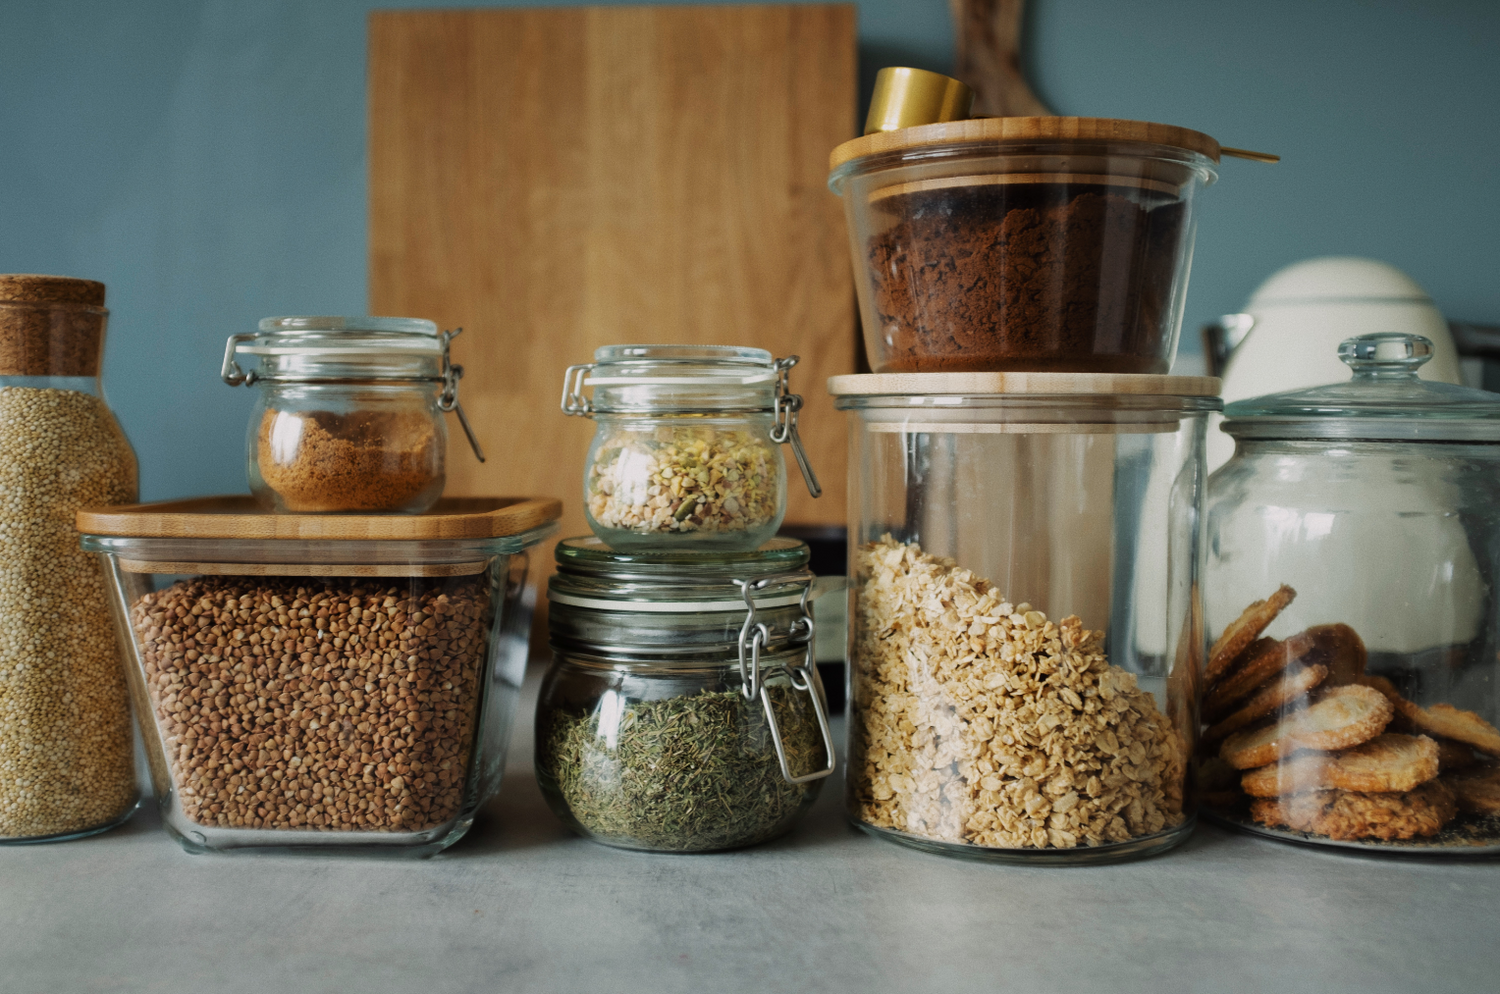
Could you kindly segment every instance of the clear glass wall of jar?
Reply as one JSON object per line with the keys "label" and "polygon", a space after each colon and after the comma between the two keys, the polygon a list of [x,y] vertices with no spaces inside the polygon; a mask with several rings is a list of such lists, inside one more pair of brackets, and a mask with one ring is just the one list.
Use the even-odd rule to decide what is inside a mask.
{"label": "clear glass wall of jar", "polygon": [[440,501],[431,515],[341,517],[258,513],[251,497],[233,496],[82,512],[83,549],[98,553],[113,604],[91,622],[107,630],[111,613],[125,657],[162,823],[188,852],[250,853],[273,851],[418,857],[434,854],[463,836],[481,804],[499,789],[526,660],[532,610],[526,582],[531,548],[554,532],[561,507],[555,499],[462,498]]}
{"label": "clear glass wall of jar", "polygon": [[1209,480],[1206,621],[1210,639],[1200,752],[1205,812],[1254,832],[1299,842],[1437,856],[1500,854],[1500,503],[1500,400],[1492,393],[1418,379],[1415,371],[1431,356],[1431,342],[1414,335],[1372,334],[1346,340],[1339,351],[1354,376],[1342,383],[1229,404],[1223,429],[1235,439],[1235,455]]}
{"label": "clear glass wall of jar", "polygon": [[[230,337],[222,376],[229,385],[259,384],[262,388],[251,417],[247,442],[247,467],[251,490],[266,510],[287,513],[420,512],[429,508],[444,492],[447,433],[444,411],[456,410],[466,431],[470,428],[457,403],[457,383],[463,372],[448,361],[449,332],[440,335],[431,321],[397,318],[288,317],[263,319],[258,332]],[[259,360],[247,373],[238,366],[237,355]],[[484,460],[472,432],[468,433],[476,455]]]}
{"label": "clear glass wall of jar", "polygon": [[1100,861],[1161,851],[1187,838],[1195,820],[1185,772],[1195,739],[1198,673],[1204,648],[1199,603],[1205,417],[1218,406],[1215,379],[1145,375],[991,374],[848,375],[829,382],[839,407],[850,412],[851,441],[849,767],[846,804],[850,820],[874,834],[943,854],[1034,863]]}
{"label": "clear glass wall of jar", "polygon": [[137,463],[133,450],[104,399],[99,380],[106,322],[105,285],[93,281],[50,276],[0,275],[0,842],[31,842],[80,837],[109,829],[127,819],[139,803],[126,681],[108,621],[110,599],[94,558],[79,549],[72,519],[81,507],[134,503],[137,498]]}
{"label": "clear glass wall of jar", "polygon": [[[584,509],[592,531],[616,550],[641,551],[695,548],[732,551],[754,549],[775,534],[785,514],[787,474],[779,443],[790,442],[810,491],[816,496],[821,492],[796,435],[801,396],[788,393],[787,374],[798,358],[776,360],[765,350],[722,346],[633,345],[600,347],[592,364],[571,367],[566,373],[562,406],[564,413],[593,417],[599,425],[585,460]],[[582,391],[594,387],[591,399]]]}
{"label": "clear glass wall of jar", "polygon": [[778,538],[756,552],[631,555],[611,552],[596,538],[566,540],[557,547],[558,572],[548,590],[553,661],[542,686],[536,721],[537,779],[550,806],[573,830],[596,841],[625,848],[673,852],[711,851],[754,845],[788,832],[814,801],[834,762],[825,698],[812,659],[812,623],[805,606],[811,582],[804,543]]}

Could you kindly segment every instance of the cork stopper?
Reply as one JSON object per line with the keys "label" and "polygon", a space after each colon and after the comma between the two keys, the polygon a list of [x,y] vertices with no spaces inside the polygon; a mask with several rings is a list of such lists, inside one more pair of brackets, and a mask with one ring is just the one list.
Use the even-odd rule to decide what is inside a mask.
{"label": "cork stopper", "polygon": [[107,314],[104,304],[106,288],[102,282],[75,278],[28,274],[0,274],[0,376],[98,376]]}

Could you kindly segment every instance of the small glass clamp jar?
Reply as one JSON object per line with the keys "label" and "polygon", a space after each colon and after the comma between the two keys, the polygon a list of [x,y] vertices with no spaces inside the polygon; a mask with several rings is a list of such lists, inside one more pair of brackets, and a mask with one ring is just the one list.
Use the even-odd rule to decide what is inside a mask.
{"label": "small glass clamp jar", "polygon": [[549,622],[553,661],[542,686],[536,721],[537,779],[550,806],[570,827],[592,840],[624,848],[673,852],[724,850],[756,844],[787,833],[811,805],[835,763],[825,697],[813,660],[813,623],[806,606],[813,579],[804,542],[777,537],[751,553],[676,552],[645,556],[610,551],[597,537],[568,539],[557,546],[558,571],[549,585]]}
{"label": "small glass clamp jar", "polygon": [[[455,411],[479,461],[485,457],[456,397],[463,368],[449,362],[449,341],[463,330],[440,333],[431,321],[404,318],[280,317],[262,319],[258,331],[229,337],[221,376],[229,386],[258,384],[263,387],[251,417],[246,448],[250,488],[264,510],[287,513],[419,513],[431,507],[444,492],[447,433],[443,412]],[[242,371],[236,356],[256,357],[258,365]]]}
{"label": "small glass clamp jar", "polygon": [[1206,621],[1210,638],[1200,751],[1205,811],[1254,832],[1297,842],[1440,856],[1500,854],[1500,501],[1500,399],[1493,393],[1418,378],[1416,370],[1432,356],[1432,342],[1414,334],[1379,333],[1348,338],[1338,350],[1354,377],[1341,383],[1239,401],[1227,406],[1223,428],[1235,440],[1235,454],[1210,480],[1207,507]]}
{"label": "small glass clamp jar", "polygon": [[[594,418],[599,426],[586,458],[583,505],[591,529],[612,548],[623,551],[665,551],[687,547],[742,551],[756,548],[777,532],[786,510],[786,469],[778,444],[789,443],[811,495],[820,496],[821,488],[803,450],[796,426],[803,398],[788,391],[788,374],[799,358],[774,359],[766,350],[723,346],[677,345],[601,346],[591,364],[571,366],[565,374],[562,412]],[[584,387],[594,387],[592,398],[583,396]]]}

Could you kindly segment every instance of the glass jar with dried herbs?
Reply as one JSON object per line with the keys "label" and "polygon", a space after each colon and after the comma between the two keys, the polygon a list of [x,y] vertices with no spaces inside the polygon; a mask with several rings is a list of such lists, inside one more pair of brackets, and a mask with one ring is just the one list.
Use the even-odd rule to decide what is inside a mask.
{"label": "glass jar with dried herbs", "polygon": [[572,828],[595,841],[630,849],[678,852],[723,850],[757,844],[786,833],[808,809],[835,763],[823,690],[812,662],[813,626],[805,606],[813,576],[806,568],[808,549],[800,540],[776,539],[748,553],[616,553],[594,537],[566,540],[557,547],[558,572],[549,584],[549,617],[553,662],[542,687],[536,722],[537,777],[550,806]]}
{"label": "glass jar with dried herbs", "polygon": [[598,348],[593,362],[567,369],[561,406],[565,414],[592,417],[599,426],[586,458],[583,504],[591,530],[616,550],[663,551],[686,548],[750,551],[776,534],[786,511],[787,473],[779,444],[789,443],[813,498],[822,491],[805,455],[796,429],[803,398],[789,392],[788,373],[799,357],[776,359],[762,349],[709,345],[623,345]]}

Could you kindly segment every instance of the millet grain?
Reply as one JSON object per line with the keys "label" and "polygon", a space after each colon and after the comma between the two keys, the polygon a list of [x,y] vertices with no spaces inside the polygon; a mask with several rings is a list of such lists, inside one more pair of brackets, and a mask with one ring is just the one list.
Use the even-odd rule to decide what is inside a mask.
{"label": "millet grain", "polygon": [[23,387],[0,387],[0,838],[22,839],[80,832],[107,825],[128,812],[137,800],[128,696],[112,627],[104,579],[94,556],[81,550],[73,521],[78,508],[134,502],[137,495],[136,463],[127,441],[101,399],[76,391]]}
{"label": "millet grain", "polygon": [[337,831],[415,831],[439,825],[459,813],[473,748],[479,684],[489,622],[487,586],[481,578],[393,583],[350,579],[200,577],[140,597],[131,609],[131,622],[142,649],[148,692],[183,812],[199,824],[221,827]]}

